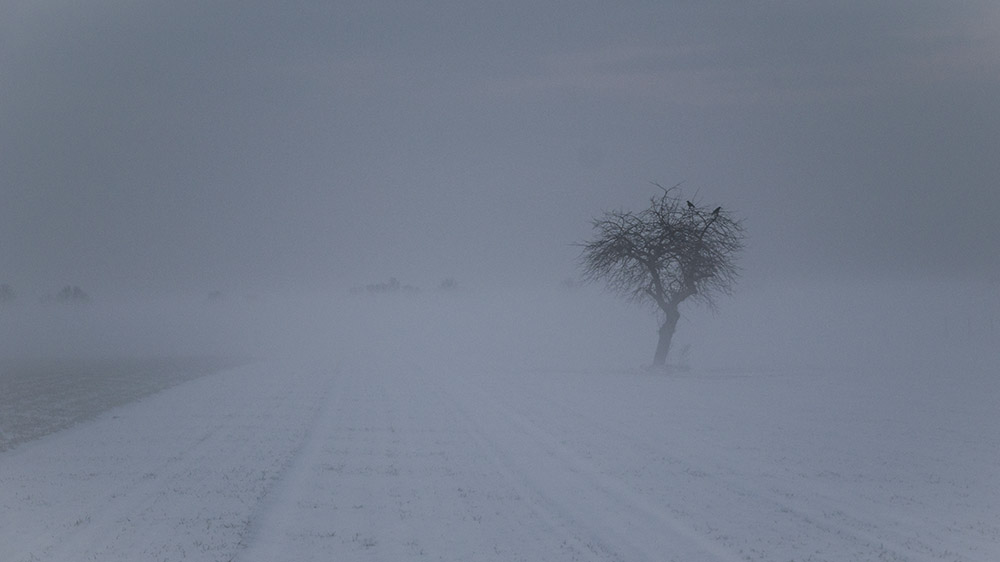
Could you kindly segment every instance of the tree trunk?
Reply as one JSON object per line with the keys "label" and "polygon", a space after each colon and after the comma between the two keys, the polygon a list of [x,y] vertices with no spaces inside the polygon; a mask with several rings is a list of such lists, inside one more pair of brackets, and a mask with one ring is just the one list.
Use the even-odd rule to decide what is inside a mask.
{"label": "tree trunk", "polygon": [[673,335],[680,316],[677,305],[669,306],[665,311],[665,318],[663,323],[659,329],[659,338],[653,362],[653,367],[664,367],[666,362],[667,355],[669,351]]}

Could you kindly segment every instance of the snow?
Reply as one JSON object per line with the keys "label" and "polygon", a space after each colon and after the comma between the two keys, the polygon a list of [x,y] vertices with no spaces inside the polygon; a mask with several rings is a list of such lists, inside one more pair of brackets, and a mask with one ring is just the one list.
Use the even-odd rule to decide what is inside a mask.
{"label": "snow", "polygon": [[53,432],[90,418],[100,412],[234,364],[238,361],[206,357],[192,357],[181,360],[162,358],[136,358],[100,359],[86,358],[46,360],[10,360],[0,364],[0,451]]}
{"label": "snow", "polygon": [[[549,359],[572,348],[589,368],[557,368],[527,353],[505,362],[495,359],[548,331],[564,309],[532,307],[536,320],[520,324],[499,312],[473,333],[459,329],[491,306],[456,317],[437,301],[402,314],[364,317],[349,307],[297,309],[267,333],[268,358],[161,385],[158,392],[109,403],[99,392],[77,404],[81,417],[0,451],[0,561],[122,560],[257,561],[292,560],[457,560],[980,561],[1000,561],[1000,377],[982,358],[927,367],[699,367],[669,374],[605,367],[568,340],[553,336]],[[293,316],[303,325],[283,340],[276,336]],[[495,336],[470,353],[472,342],[487,332]],[[433,335],[409,330],[418,318]],[[119,372],[110,389],[131,385]],[[339,319],[323,327],[320,317]]]}

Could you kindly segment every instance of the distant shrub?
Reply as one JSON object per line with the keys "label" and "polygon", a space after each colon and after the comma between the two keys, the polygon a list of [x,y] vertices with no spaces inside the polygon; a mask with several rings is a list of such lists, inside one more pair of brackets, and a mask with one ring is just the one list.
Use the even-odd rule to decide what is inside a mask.
{"label": "distant shrub", "polygon": [[364,288],[356,287],[351,289],[351,294],[359,294],[363,292],[370,294],[414,293],[420,292],[420,288],[406,284],[401,284],[395,277],[391,277],[388,282],[371,284],[364,286]]}
{"label": "distant shrub", "polygon": [[91,297],[78,286],[72,286],[66,285],[55,297],[55,301],[59,303],[70,304],[81,304],[90,302]]}

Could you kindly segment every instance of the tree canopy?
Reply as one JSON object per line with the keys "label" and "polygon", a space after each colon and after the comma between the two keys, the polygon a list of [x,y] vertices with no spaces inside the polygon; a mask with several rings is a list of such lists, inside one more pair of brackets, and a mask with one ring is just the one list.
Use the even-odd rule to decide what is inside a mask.
{"label": "tree canopy", "polygon": [[[682,199],[677,186],[667,189],[659,186],[663,194],[651,198],[649,207],[639,212],[619,210],[607,212],[593,221],[595,237],[582,245],[582,266],[584,278],[589,281],[602,281],[611,290],[635,301],[652,303],[666,315],[669,326],[666,342],[667,349],[678,315],[677,306],[691,297],[714,307],[714,295],[730,294],[739,272],[736,257],[744,247],[745,232],[741,221],[733,216],[729,210],[719,206],[712,208]],[[662,364],[667,350],[658,350],[653,364]],[[666,322],[661,330],[661,347],[667,327]]]}

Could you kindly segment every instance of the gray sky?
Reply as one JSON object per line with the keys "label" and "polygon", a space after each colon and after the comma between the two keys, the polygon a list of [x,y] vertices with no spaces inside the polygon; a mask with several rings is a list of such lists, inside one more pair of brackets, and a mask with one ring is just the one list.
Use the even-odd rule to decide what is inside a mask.
{"label": "gray sky", "polygon": [[1000,275],[1000,4],[992,0],[973,2],[627,2],[303,1],[271,2],[0,0],[0,279],[26,292],[54,292],[67,283],[101,290],[253,290],[342,287],[397,278],[428,287],[450,276],[466,284],[541,282],[553,285],[575,272],[576,242],[590,236],[590,218],[608,208],[640,208],[654,192],[648,182],[685,183],[686,194],[733,208],[745,219],[751,240],[742,266],[752,280],[773,276]]}

